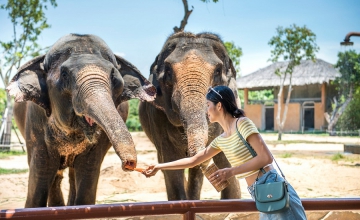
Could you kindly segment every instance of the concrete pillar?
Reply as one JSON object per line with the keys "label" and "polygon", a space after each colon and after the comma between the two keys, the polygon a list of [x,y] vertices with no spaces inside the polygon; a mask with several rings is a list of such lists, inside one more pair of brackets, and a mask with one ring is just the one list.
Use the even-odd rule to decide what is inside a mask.
{"label": "concrete pillar", "polygon": [[244,90],[244,111],[246,107],[246,106],[248,103],[248,90],[246,87]]}
{"label": "concrete pillar", "polygon": [[[326,84],[324,81],[321,86],[321,106],[322,116],[325,113],[326,109]],[[321,121],[321,127],[324,127],[325,125],[325,117],[323,117]]]}
{"label": "concrete pillar", "polygon": [[321,87],[321,100],[322,108],[323,112],[325,112],[326,98],[326,83],[324,82]]}

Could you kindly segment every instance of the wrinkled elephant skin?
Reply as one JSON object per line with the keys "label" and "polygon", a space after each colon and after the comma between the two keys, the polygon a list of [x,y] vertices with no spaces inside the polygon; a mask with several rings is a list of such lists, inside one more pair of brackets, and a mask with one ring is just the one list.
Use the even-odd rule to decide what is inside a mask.
{"label": "wrinkled elephant skin", "polygon": [[114,55],[110,49],[102,39],[93,35],[84,35],[70,34],[59,39],[46,54],[35,58],[21,67],[7,88],[8,93],[15,98],[14,114],[16,122],[26,141],[29,169],[29,180],[26,207],[64,206],[64,200],[60,186],[64,168],[69,168],[70,190],[67,205],[76,205],[95,204],[97,185],[102,161],[109,148],[113,146],[122,163],[122,168],[127,171],[131,170],[136,167],[137,160],[135,147],[130,134],[125,125],[129,106],[126,101],[132,98],[138,98],[144,101],[153,101],[156,94],[156,89],[150,82],[143,77],[136,67],[121,57]]}
{"label": "wrinkled elephant skin", "polygon": [[[221,127],[217,124],[209,124],[206,114],[206,94],[210,86],[223,85],[229,86],[237,96],[237,92],[235,80],[236,73],[231,60],[228,55],[222,41],[216,35],[208,33],[194,34],[180,32],[169,37],[151,67],[149,80],[157,89],[157,97],[154,102],[141,103],[139,109],[139,116],[144,131],[157,148],[159,163],[168,162],[194,155],[202,148],[206,146],[217,136],[221,133]],[[165,183],[169,200],[199,199],[203,180],[203,175],[200,168],[206,166],[208,162],[190,169],[186,184],[184,170],[164,171]],[[240,198],[239,182],[234,178],[230,178],[231,185],[221,192],[221,198],[227,199]],[[231,166],[222,152],[213,158],[218,167],[222,168]]]}

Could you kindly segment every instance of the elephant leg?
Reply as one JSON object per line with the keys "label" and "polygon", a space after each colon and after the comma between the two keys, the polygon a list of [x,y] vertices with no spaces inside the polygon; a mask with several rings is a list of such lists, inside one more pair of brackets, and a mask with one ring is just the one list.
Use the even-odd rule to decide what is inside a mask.
{"label": "elephant leg", "polygon": [[75,184],[76,182],[75,188],[76,194],[75,198],[74,205],[88,205],[95,204],[96,200],[96,195],[98,180],[100,172],[100,168],[104,155],[104,154],[95,148],[99,147],[94,147],[88,154],[84,155],[78,156],[74,164],[75,176]]}
{"label": "elephant leg", "polygon": [[69,168],[69,192],[67,205],[70,206],[74,205],[75,203],[76,192],[75,181],[75,173],[74,168],[70,167]]}
{"label": "elephant leg", "polygon": [[190,200],[198,200],[200,199],[200,195],[203,182],[203,178],[204,176],[201,171],[200,166],[196,166],[193,168],[189,169],[188,181],[187,186],[187,199]]}
{"label": "elephant leg", "polygon": [[[167,192],[168,200],[188,200],[186,193],[185,184],[185,177],[184,170],[167,170],[163,171],[166,188]],[[164,163],[177,160],[186,157],[185,153],[181,151],[179,147],[174,147],[168,139],[162,139],[163,142],[157,145],[158,155],[158,159],[159,163]]]}
{"label": "elephant leg", "polygon": [[52,185],[49,192],[48,201],[48,206],[50,207],[59,206],[63,206],[65,205],[63,196],[61,188],[61,182],[63,178],[63,170],[59,170],[56,175]]}
{"label": "elephant leg", "polygon": [[184,177],[184,170],[165,170],[167,171],[163,171],[167,193],[168,200],[187,200],[184,182],[185,178]]}
{"label": "elephant leg", "polygon": [[[230,185],[223,190],[221,192],[221,199],[240,199],[241,197],[241,192],[239,182],[234,176],[227,180],[230,182]],[[214,164],[215,163],[218,167],[219,169],[227,167],[231,167],[230,163],[228,161],[223,153],[222,152],[213,157]]]}
{"label": "elephant leg", "polygon": [[40,150],[31,153],[32,158],[30,158],[29,167],[30,167],[29,172],[29,180],[27,196],[26,202],[25,204],[25,208],[42,207],[47,207],[47,201],[49,190],[52,185],[56,175],[57,171],[56,163],[50,163],[57,160],[54,158],[49,158],[46,150]]}

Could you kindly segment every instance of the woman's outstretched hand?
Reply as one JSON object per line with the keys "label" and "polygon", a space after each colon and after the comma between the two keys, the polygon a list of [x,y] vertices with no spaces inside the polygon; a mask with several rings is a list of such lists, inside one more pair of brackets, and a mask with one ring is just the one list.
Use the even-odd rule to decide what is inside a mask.
{"label": "woman's outstretched hand", "polygon": [[156,166],[157,165],[151,165],[147,167],[143,173],[145,176],[149,178],[150,177],[155,175],[159,170]]}

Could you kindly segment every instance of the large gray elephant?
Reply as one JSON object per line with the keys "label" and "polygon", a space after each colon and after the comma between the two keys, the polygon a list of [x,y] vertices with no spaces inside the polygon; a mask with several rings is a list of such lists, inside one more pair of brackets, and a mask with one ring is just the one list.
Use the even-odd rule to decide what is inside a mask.
{"label": "large gray elephant", "polygon": [[26,141],[29,169],[29,177],[27,197],[25,207],[64,206],[64,200],[60,186],[64,169],[69,167],[70,190],[67,205],[74,205],[95,204],[97,186],[101,163],[111,144],[121,160],[123,170],[130,171],[136,167],[137,160],[135,147],[131,136],[124,122],[127,116],[128,108],[127,100],[131,98],[138,98],[144,101],[153,101],[156,94],[156,89],[150,82],[143,77],[137,68],[123,58],[115,55],[102,39],[93,35],[84,35],[70,34],[59,39],[46,54],[35,58],[21,67],[7,88],[9,94],[15,97],[14,115],[17,124]]}
{"label": "large gray elephant", "polygon": [[[228,55],[223,43],[218,36],[210,33],[193,34],[180,32],[169,37],[151,67],[149,80],[157,89],[157,97],[154,102],[141,103],[139,109],[140,121],[145,132],[156,148],[159,162],[167,162],[194,155],[202,148],[206,146],[217,136],[222,132],[218,124],[209,124],[206,113],[206,100],[205,96],[210,86],[223,85],[229,86],[238,97],[235,82],[236,73],[231,60]],[[183,170],[175,171],[164,171],[168,200],[199,199],[203,180],[203,175],[199,165],[189,170],[187,181]],[[235,178],[231,178],[229,187],[221,192],[221,198],[240,198],[240,190],[239,183]],[[221,168],[230,166],[224,154],[220,153],[213,158],[216,165]],[[200,166],[205,167],[206,163]]]}

